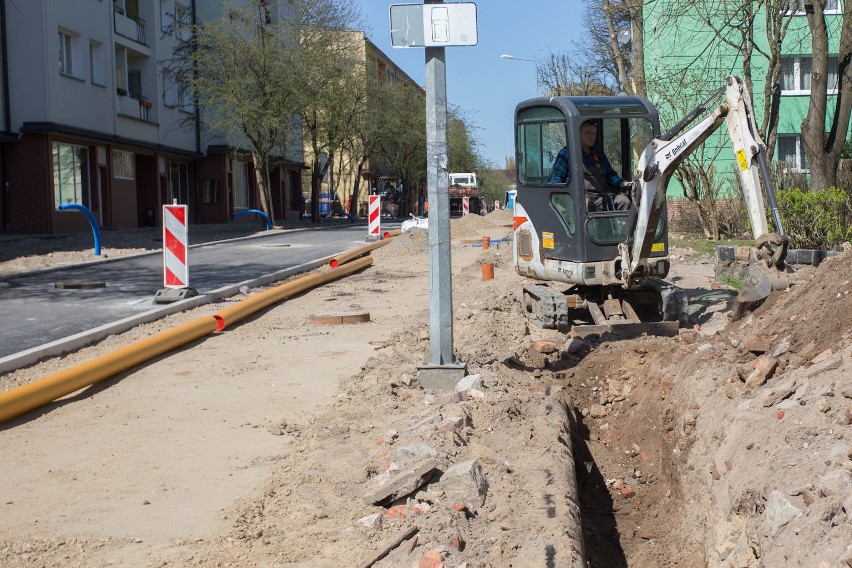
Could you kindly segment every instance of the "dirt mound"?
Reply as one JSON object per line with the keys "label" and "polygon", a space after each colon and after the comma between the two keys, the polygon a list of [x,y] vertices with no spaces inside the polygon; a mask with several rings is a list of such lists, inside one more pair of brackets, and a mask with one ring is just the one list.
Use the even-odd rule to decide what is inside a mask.
{"label": "dirt mound", "polygon": [[470,215],[451,220],[451,236],[454,238],[466,238],[470,237],[475,238],[485,236],[503,238],[511,233],[511,227],[512,223],[511,212],[505,211],[496,211],[485,216],[477,215]]}
{"label": "dirt mound", "polygon": [[428,231],[425,229],[413,228],[392,239],[390,243],[376,250],[372,251],[371,255],[378,261],[386,259],[420,255],[428,253]]}
{"label": "dirt mound", "polygon": [[813,273],[803,275],[799,283],[786,292],[774,294],[744,322],[732,324],[729,328],[747,334],[763,333],[770,341],[784,341],[792,351],[797,351],[811,356],[836,345],[844,339],[848,340],[852,331],[852,264],[852,250],[838,256],[827,259]]}

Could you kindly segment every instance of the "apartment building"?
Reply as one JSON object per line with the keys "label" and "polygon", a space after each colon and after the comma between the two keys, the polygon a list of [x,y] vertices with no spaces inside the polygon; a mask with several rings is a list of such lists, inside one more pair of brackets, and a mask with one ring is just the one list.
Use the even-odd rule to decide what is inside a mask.
{"label": "apartment building", "polygon": [[[362,171],[357,204],[351,203],[356,174],[355,165],[344,149],[334,158],[336,164],[330,169],[322,183],[322,194],[329,200],[333,200],[336,196],[344,210],[354,215],[367,215],[368,197],[371,191],[376,191],[381,182],[397,185],[397,181],[386,162],[379,156],[371,156]],[[408,75],[361,31],[346,32],[347,40],[355,46],[357,55],[363,63],[364,73],[374,73],[382,82],[397,85],[418,97],[425,98],[425,90]],[[310,172],[306,172],[303,181],[304,188],[310,188]],[[309,144],[305,144],[304,155],[309,158],[313,155]],[[321,210],[330,209],[327,204],[321,204]],[[375,104],[371,99],[367,97],[366,105]],[[416,211],[417,207],[409,207],[408,211]]]}
{"label": "apartment building", "polygon": [[[195,0],[2,0],[2,28],[3,127],[0,131],[0,173],[4,182],[2,206],[3,231],[17,233],[58,233],[88,229],[88,221],[79,212],[59,210],[61,204],[76,203],[88,208],[103,228],[130,228],[159,225],[162,204],[188,204],[191,223],[228,222],[235,211],[257,207],[253,179],[239,149],[204,132],[199,125],[199,110],[184,78],[172,76],[162,67],[179,42],[188,39],[187,26],[196,20]],[[283,187],[287,175],[282,167],[273,178]],[[289,165],[297,173],[301,165],[297,159]]]}
{"label": "apartment building", "polygon": [[[718,8],[716,16],[698,13],[696,8],[679,0],[665,0],[646,10],[645,29],[645,64],[649,98],[660,109],[664,130],[674,124],[686,108],[696,105],[723,84],[727,75],[742,74],[742,57],[737,46],[738,32],[732,27],[735,22],[722,21],[722,9]],[[806,16],[806,1],[792,0],[784,8],[788,26],[782,45],[781,65],[782,69],[780,103],[778,109],[777,139],[773,159],[784,164],[786,171],[807,172],[808,166],[801,140],[801,124],[806,115],[810,98],[811,64],[811,39]],[[766,73],[768,61],[761,53],[769,53],[765,17],[759,13],[750,29],[757,46],[751,58],[753,84],[752,95],[758,122],[763,118],[763,105]],[[829,41],[829,68],[828,77],[829,95],[836,93],[840,29],[844,0],[827,0],[825,10]],[[712,150],[708,155],[717,155],[712,161],[719,173],[734,172],[734,160],[729,148],[727,134],[720,132],[705,144]],[[726,41],[721,41],[703,19],[709,17]],[[827,111],[830,119],[834,111],[834,101],[830,98]]]}

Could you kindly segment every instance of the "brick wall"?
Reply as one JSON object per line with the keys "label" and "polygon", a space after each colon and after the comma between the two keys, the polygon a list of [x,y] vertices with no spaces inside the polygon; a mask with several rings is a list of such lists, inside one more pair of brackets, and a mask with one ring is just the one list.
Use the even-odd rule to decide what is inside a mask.
{"label": "brick wall", "polygon": [[25,135],[18,141],[8,145],[8,173],[9,189],[7,205],[8,210],[9,232],[16,233],[51,233],[53,229],[52,217],[54,209],[54,203],[52,185],[52,162],[50,141],[46,135]]}
{"label": "brick wall", "polygon": [[[230,208],[229,201],[230,197],[228,191],[229,183],[224,154],[209,154],[201,161],[198,170],[198,181],[201,197],[198,202],[199,214],[198,218],[201,223],[224,223],[229,221],[229,212]],[[214,203],[204,203],[204,180],[215,180],[218,184],[218,201]]]}

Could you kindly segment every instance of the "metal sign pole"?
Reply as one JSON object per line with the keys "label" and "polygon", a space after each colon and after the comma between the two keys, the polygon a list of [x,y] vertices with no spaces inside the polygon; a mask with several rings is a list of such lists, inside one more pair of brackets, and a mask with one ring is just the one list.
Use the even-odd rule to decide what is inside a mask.
{"label": "metal sign pole", "polygon": [[[456,360],[453,348],[451,251],[450,242],[448,179],[447,110],[445,47],[426,47],[425,51],[426,77],[427,177],[429,206],[429,310],[430,352],[427,364],[418,368],[418,380],[424,388],[453,389],[455,385],[466,373],[466,366]],[[444,2],[426,0],[425,4],[441,4]]]}

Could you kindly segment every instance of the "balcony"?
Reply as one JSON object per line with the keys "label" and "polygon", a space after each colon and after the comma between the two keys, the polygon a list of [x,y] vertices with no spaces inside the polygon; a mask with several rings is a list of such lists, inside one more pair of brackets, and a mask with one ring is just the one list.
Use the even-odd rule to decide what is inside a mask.
{"label": "balcony", "polygon": [[153,114],[151,111],[153,104],[147,97],[133,93],[128,94],[123,88],[117,91],[118,97],[118,114],[148,122],[154,122],[151,115]]}
{"label": "balcony", "polygon": [[114,29],[116,34],[132,40],[144,46],[148,46],[146,35],[146,21],[138,17],[126,14],[124,8],[114,4]]}

